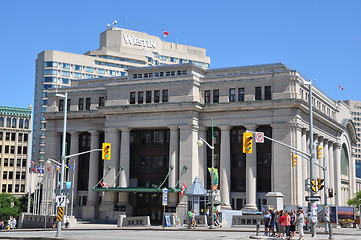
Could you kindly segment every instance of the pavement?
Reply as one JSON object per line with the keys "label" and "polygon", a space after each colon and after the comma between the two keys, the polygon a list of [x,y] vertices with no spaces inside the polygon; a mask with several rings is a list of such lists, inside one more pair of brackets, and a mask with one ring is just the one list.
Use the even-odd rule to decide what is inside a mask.
{"label": "pavement", "polygon": [[[78,223],[77,225],[67,229],[63,228],[62,233],[80,232],[76,234],[91,234],[92,231],[105,231],[109,230],[110,235],[112,230],[114,233],[116,230],[125,232],[126,231],[132,232],[133,231],[138,231],[140,235],[142,230],[146,235],[150,231],[159,233],[162,232],[178,232],[177,236],[181,232],[185,235],[192,232],[193,236],[198,231],[200,236],[202,232],[214,232],[218,234],[225,233],[233,234],[238,232],[240,237],[232,238],[233,239],[274,239],[281,240],[282,238],[264,236],[263,227],[260,228],[260,233],[256,235],[256,227],[252,226],[229,227],[225,227],[213,229],[209,229],[208,227],[202,227],[198,226],[194,229],[188,229],[184,226],[167,227],[163,228],[162,226],[127,226],[119,227],[115,224],[100,224]],[[54,229],[50,228],[45,229],[43,228],[37,228],[33,229],[15,229],[8,231],[4,230],[0,231],[0,239],[59,239],[54,237]],[[325,233],[324,228],[316,228],[316,237],[312,237],[310,232],[305,232],[304,240],[312,240],[337,239],[341,240],[356,239],[361,239],[361,229],[357,228],[333,228],[333,236],[330,237],[329,233]],[[41,234],[34,234],[35,232],[41,232]],[[296,239],[298,239],[298,234],[296,233]],[[37,235],[36,238],[32,236]]]}

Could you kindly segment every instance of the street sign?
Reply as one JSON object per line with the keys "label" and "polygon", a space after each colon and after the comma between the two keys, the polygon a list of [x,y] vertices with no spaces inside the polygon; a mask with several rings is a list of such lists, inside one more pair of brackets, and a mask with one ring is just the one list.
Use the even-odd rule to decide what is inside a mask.
{"label": "street sign", "polygon": [[256,132],[255,135],[255,142],[258,143],[264,143],[264,133],[262,132]]}
{"label": "street sign", "polygon": [[307,196],[305,197],[306,201],[320,201],[321,197],[322,196]]}
{"label": "street sign", "polygon": [[67,202],[67,198],[64,194],[63,196],[56,196],[56,207],[65,207]]}
{"label": "street sign", "polygon": [[166,188],[165,187],[162,191],[162,205],[165,206],[167,205],[168,201],[168,189]]}

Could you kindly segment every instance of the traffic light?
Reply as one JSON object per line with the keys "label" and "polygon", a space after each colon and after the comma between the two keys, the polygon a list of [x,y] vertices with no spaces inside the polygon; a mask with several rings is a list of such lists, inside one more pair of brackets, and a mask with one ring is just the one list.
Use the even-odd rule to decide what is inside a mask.
{"label": "traffic light", "polygon": [[317,181],[313,179],[310,181],[310,190],[313,192],[317,192]]}
{"label": "traffic light", "polygon": [[320,146],[318,146],[317,149],[318,150],[317,153],[317,159],[321,159],[322,157],[322,149],[324,149]]}
{"label": "traffic light", "polygon": [[333,189],[334,188],[328,188],[328,197],[331,198],[334,196]]}
{"label": "traffic light", "polygon": [[318,191],[322,190],[324,187],[324,183],[323,185],[324,179],[318,178],[317,179],[317,187]]}
{"label": "traffic light", "polygon": [[292,153],[292,167],[298,166],[297,165],[297,160],[298,156],[296,154]]}
{"label": "traffic light", "polygon": [[111,158],[111,143],[103,143],[102,146],[102,159],[105,160],[110,160]]}
{"label": "traffic light", "polygon": [[243,153],[252,153],[252,133],[248,132],[244,132],[243,135]]}

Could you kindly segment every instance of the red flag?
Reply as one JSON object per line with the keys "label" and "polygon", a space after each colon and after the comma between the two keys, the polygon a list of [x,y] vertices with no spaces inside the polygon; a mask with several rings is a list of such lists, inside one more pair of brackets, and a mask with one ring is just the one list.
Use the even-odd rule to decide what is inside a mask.
{"label": "red flag", "polygon": [[109,188],[109,185],[104,182],[100,182],[100,184],[102,187],[103,188]]}
{"label": "red flag", "polygon": [[167,32],[164,28],[164,33],[163,31],[164,37],[165,37],[169,35],[171,33]]}
{"label": "red flag", "polygon": [[344,88],[340,85],[338,85],[338,89],[340,90],[344,90]]}
{"label": "red flag", "polygon": [[188,186],[184,183],[183,182],[182,188],[180,194],[180,196],[182,196],[184,192],[187,187]]}

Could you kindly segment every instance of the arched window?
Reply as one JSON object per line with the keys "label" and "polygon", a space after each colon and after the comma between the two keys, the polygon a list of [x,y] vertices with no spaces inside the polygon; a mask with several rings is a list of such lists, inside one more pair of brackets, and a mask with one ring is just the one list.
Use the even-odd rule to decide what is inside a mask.
{"label": "arched window", "polygon": [[11,118],[9,117],[7,117],[6,123],[6,127],[10,128],[11,126]]}
{"label": "arched window", "polygon": [[24,126],[24,119],[20,118],[22,119],[19,119],[19,128],[23,128]]}
{"label": "arched window", "polygon": [[14,118],[12,120],[12,128],[16,128],[17,120],[18,119]]}
{"label": "arched window", "polygon": [[341,175],[348,178],[349,172],[349,157],[346,145],[344,144],[343,143],[341,150]]}
{"label": "arched window", "polygon": [[27,119],[25,119],[25,129],[28,129],[29,127],[29,120]]}

